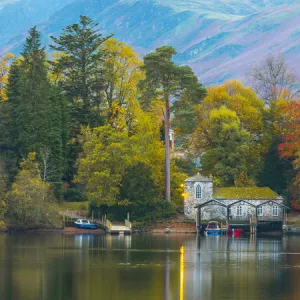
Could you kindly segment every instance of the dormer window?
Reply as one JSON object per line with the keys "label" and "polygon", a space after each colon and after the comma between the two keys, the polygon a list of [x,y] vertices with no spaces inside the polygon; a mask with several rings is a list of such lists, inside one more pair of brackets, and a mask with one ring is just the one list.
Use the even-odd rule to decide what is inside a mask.
{"label": "dormer window", "polygon": [[200,184],[196,184],[195,187],[195,198],[196,200],[200,200],[202,197],[202,193],[201,186]]}

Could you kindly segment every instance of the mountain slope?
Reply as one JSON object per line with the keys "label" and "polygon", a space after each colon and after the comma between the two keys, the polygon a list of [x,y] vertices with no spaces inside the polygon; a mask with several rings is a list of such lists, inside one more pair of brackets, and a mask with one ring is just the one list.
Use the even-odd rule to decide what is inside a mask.
{"label": "mountain slope", "polygon": [[249,66],[269,53],[284,52],[291,63],[300,59],[300,0],[246,0],[242,1],[232,0],[95,0],[18,0],[14,3],[6,4],[7,0],[0,0],[0,28],[0,55],[8,50],[18,53],[21,49],[26,31],[35,24],[42,30],[45,38],[44,42],[48,44],[50,35],[58,36],[62,28],[77,21],[81,14],[89,16],[96,20],[99,24],[101,33],[106,34],[114,32],[115,37],[132,45],[142,55],[158,46],[168,44],[173,45],[178,51],[177,62],[191,65],[199,78],[207,84],[219,82],[229,78],[243,78]]}

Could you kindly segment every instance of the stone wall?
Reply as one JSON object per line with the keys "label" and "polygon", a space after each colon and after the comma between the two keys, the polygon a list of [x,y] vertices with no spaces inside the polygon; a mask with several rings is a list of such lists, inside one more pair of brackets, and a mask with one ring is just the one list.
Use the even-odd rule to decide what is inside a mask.
{"label": "stone wall", "polygon": [[[196,219],[196,211],[195,206],[202,203],[212,200],[213,194],[213,183],[211,182],[185,182],[185,194],[184,209],[185,217],[189,219]],[[200,200],[196,200],[195,197],[195,184],[200,184],[202,196]]]}
{"label": "stone wall", "polygon": [[[186,218],[196,220],[196,216],[197,210],[195,207],[197,205],[202,204],[213,199],[213,182],[185,182],[185,191],[184,212]],[[230,220],[239,220],[244,221],[249,219],[251,215],[254,217],[256,216],[255,207],[243,202],[238,203],[240,204],[234,205],[231,209],[231,213]],[[210,205],[202,208],[201,211],[201,220],[226,220],[227,216],[227,208],[217,205]],[[273,216],[273,204],[271,203],[263,206],[263,216],[257,218],[259,219],[283,220],[283,209],[280,207],[278,207],[278,217]],[[195,188],[196,184],[200,184],[202,193],[202,196],[200,200],[195,200]],[[218,201],[226,205],[226,206],[243,199],[218,199]],[[265,202],[269,199],[259,200],[254,200],[248,199],[246,201],[256,206]],[[242,215],[240,216],[237,215],[237,207],[240,205],[242,208]],[[274,200],[279,204],[283,204],[283,200],[281,199]]]}

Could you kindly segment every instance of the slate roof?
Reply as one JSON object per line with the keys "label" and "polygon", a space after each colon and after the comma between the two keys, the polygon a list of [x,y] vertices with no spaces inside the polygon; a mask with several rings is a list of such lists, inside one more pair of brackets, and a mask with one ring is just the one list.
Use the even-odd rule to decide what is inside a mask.
{"label": "slate roof", "polygon": [[202,176],[199,172],[198,174],[185,180],[185,182],[212,182],[213,180],[213,178],[212,177],[208,177]]}
{"label": "slate roof", "polygon": [[213,193],[213,197],[216,199],[230,199],[237,200],[241,199],[254,200],[265,199],[263,200],[270,199],[282,199],[280,196],[269,188],[265,187],[215,187]]}

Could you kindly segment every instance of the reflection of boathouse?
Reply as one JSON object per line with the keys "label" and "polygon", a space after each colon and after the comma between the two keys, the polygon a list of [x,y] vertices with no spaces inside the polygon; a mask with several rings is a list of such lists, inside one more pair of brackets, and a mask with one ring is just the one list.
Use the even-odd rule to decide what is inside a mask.
{"label": "reflection of boathouse", "polygon": [[245,188],[233,187],[214,187],[212,177],[205,177],[198,173],[198,174],[185,180],[185,198],[184,207],[185,217],[191,219],[196,219],[197,211],[201,220],[235,220],[248,221],[250,217],[259,221],[282,221],[284,218],[284,212],[286,208],[283,204],[283,198],[268,188],[260,187],[249,187]]}

